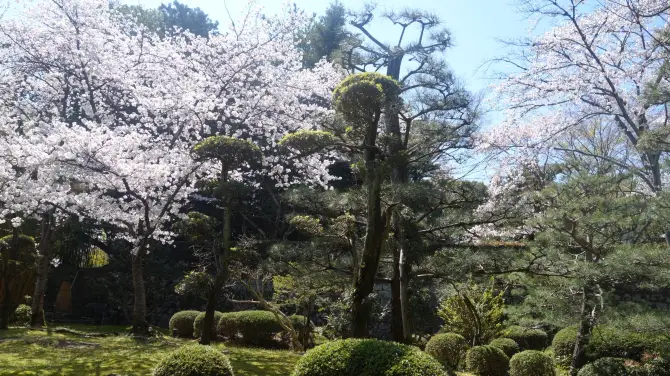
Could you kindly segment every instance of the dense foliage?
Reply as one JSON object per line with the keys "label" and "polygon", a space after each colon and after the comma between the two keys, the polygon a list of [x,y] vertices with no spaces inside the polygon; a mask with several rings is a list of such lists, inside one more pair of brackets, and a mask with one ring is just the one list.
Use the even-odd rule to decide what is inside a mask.
{"label": "dense foliage", "polygon": [[578,376],[627,376],[627,371],[624,363],[624,359],[618,358],[613,358],[605,357],[607,358],[602,358],[586,365],[579,371]]}
{"label": "dense foliage", "polygon": [[171,334],[176,329],[177,336],[185,338],[192,338],[194,334],[194,324],[197,317],[202,313],[198,311],[188,310],[190,311],[181,311],[174,314],[171,318],[169,322],[169,329]]}
{"label": "dense foliage", "polygon": [[309,350],[298,362],[291,376],[347,376],[351,375],[370,376],[443,376],[447,375],[438,361],[414,347],[395,343],[368,339],[349,339],[332,341]]}
{"label": "dense foliage", "polygon": [[432,336],[425,346],[425,352],[433,356],[448,368],[454,370],[458,368],[459,364],[464,357],[468,349],[468,345],[464,337],[455,333],[439,333]]}
{"label": "dense foliage", "polygon": [[154,370],[153,375],[156,376],[233,376],[234,374],[231,364],[227,357],[220,351],[211,347],[199,345],[184,345],[177,350],[167,355],[158,365]]}
{"label": "dense foliage", "polygon": [[511,358],[512,356],[521,351],[520,347],[515,340],[508,338],[498,338],[491,341],[488,345],[496,347],[503,351],[507,356]]}
{"label": "dense foliage", "polygon": [[539,351],[533,350],[529,350],[518,353],[511,357],[509,365],[509,376],[555,376],[556,373],[552,359],[548,356]]}
{"label": "dense foliage", "polygon": [[466,361],[466,369],[478,376],[503,376],[507,375],[509,368],[509,358],[503,351],[498,348],[493,346],[486,345],[473,347],[467,352]]}
{"label": "dense foliage", "polygon": [[[263,347],[273,347],[280,345],[288,346],[288,340],[284,334],[284,330],[278,321],[277,317],[272,312],[266,311],[255,310],[253,311],[244,311],[224,313],[220,315],[217,328],[218,332],[222,337],[245,344]],[[306,324],[306,320],[304,316],[294,315],[289,317],[296,331],[302,336],[310,337],[313,329],[311,322]]]}
{"label": "dense foliage", "polygon": [[518,326],[513,326],[503,330],[503,337],[514,340],[522,350],[542,350],[548,346],[548,338],[547,333],[541,330],[525,328]]}
{"label": "dense foliage", "polygon": [[[200,337],[203,329],[204,324],[205,312],[200,312],[196,317],[193,323],[193,335],[196,339]],[[218,324],[223,314],[223,313],[216,311],[214,315],[214,321],[211,330],[215,338],[217,333]]]}

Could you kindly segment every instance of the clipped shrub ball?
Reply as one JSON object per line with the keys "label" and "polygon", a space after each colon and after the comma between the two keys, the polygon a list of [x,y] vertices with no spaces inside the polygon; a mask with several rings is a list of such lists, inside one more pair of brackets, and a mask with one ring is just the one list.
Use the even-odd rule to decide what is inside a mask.
{"label": "clipped shrub ball", "polygon": [[160,361],[154,370],[153,376],[234,376],[232,367],[227,357],[220,351],[212,347],[195,344],[191,345],[186,345],[169,354]]}
{"label": "clipped shrub ball", "polygon": [[555,376],[556,374],[554,365],[552,359],[548,356],[541,352],[536,350],[528,350],[514,355],[510,360],[509,367],[509,376]]}
{"label": "clipped shrub ball", "polygon": [[[197,315],[193,324],[193,337],[197,338],[201,337],[206,312],[202,312]],[[215,310],[211,330],[212,334],[212,338],[216,338],[217,332],[217,325],[223,313]]]}
{"label": "clipped shrub ball", "polygon": [[624,363],[624,359],[606,357],[608,358],[602,358],[586,365],[579,371],[578,376],[627,376],[627,371]]}
{"label": "clipped shrub ball", "polygon": [[12,314],[10,317],[9,322],[10,324],[20,326],[26,326],[30,325],[31,318],[32,314],[32,310],[30,306],[24,304],[20,304]]}
{"label": "clipped shrub ball", "polygon": [[658,359],[653,359],[645,363],[644,366],[647,376],[670,376],[670,359],[660,358],[656,358]]}
{"label": "clipped shrub ball", "polygon": [[450,369],[455,370],[466,353],[468,346],[464,337],[455,333],[439,333],[430,338],[425,347],[425,352],[432,356],[442,363],[442,364]]}
{"label": "clipped shrub ball", "polygon": [[[220,335],[226,339],[248,345],[264,347],[270,347],[287,346],[287,337],[283,334],[284,330],[273,313],[266,311],[252,310],[250,311],[244,311],[225,313],[221,315],[217,326],[217,330]],[[295,315],[289,317],[301,337],[307,336],[311,336],[313,328],[313,324],[305,325],[306,320],[304,316]]]}
{"label": "clipped shrub ball", "polygon": [[466,365],[468,370],[478,376],[506,376],[509,368],[509,359],[502,350],[493,346],[485,345],[487,346],[475,346],[468,351],[466,358]]}
{"label": "clipped shrub ball", "polygon": [[371,339],[348,339],[332,341],[308,350],[297,363],[291,376],[429,376],[448,376],[447,372],[437,360],[415,347],[396,343]]}
{"label": "clipped shrub ball", "polygon": [[521,350],[542,350],[546,348],[548,343],[548,336],[546,332],[538,329],[530,329],[519,326],[512,326],[505,330],[502,337],[514,340],[519,346]]}
{"label": "clipped shrub ball", "polygon": [[174,314],[171,318],[169,322],[169,328],[171,334],[173,331],[176,328],[178,337],[187,338],[192,338],[193,336],[194,323],[197,317],[200,313],[199,311],[191,310],[181,311]]}
{"label": "clipped shrub ball", "polygon": [[510,358],[514,355],[520,351],[519,345],[513,340],[509,338],[499,338],[491,341],[488,345],[496,347],[500,349]]}
{"label": "clipped shrub ball", "polygon": [[571,361],[578,332],[578,328],[575,326],[570,326],[559,331],[554,337],[552,343],[552,347],[554,354],[557,363],[563,366],[569,366]]}

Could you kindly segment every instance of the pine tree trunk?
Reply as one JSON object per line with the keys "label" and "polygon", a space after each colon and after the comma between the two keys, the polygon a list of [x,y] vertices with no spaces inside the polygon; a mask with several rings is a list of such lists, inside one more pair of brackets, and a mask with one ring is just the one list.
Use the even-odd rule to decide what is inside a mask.
{"label": "pine tree trunk", "polygon": [[400,300],[404,342],[407,343],[411,342],[411,325],[409,311],[409,288],[411,265],[407,262],[405,249],[401,247],[400,254]]}
{"label": "pine tree trunk", "polygon": [[144,247],[140,247],[132,258],[132,278],[134,293],[133,315],[132,324],[132,334],[142,336],[148,334],[148,324],[146,318],[146,293],[143,275],[143,265]]}
{"label": "pine tree trunk", "polygon": [[366,235],[363,253],[361,259],[361,265],[356,283],[354,287],[352,309],[352,335],[357,338],[364,338],[368,336],[369,330],[370,303],[367,299],[373,290],[382,250],[383,243],[384,221],[381,208],[381,177],[375,162],[366,157],[367,189],[367,206],[368,210]]}
{"label": "pine tree trunk", "polygon": [[585,286],[582,291],[582,304],[580,314],[580,327],[579,327],[570,366],[570,376],[576,376],[580,368],[586,363],[585,354],[585,350],[589,343],[593,326],[595,322],[595,310],[593,294],[593,290],[590,286]]}
{"label": "pine tree trunk", "polygon": [[405,340],[403,327],[401,293],[401,282],[400,259],[400,250],[396,243],[391,246],[393,249],[393,272],[391,280],[391,291],[392,295],[391,304],[391,327],[392,337],[395,342],[403,343]]}
{"label": "pine tree trunk", "polygon": [[44,324],[44,298],[52,256],[51,242],[52,230],[52,213],[46,213],[42,216],[41,233],[41,237],[39,245],[39,258],[37,263],[37,267],[35,287],[32,298],[31,317],[30,325],[34,328],[41,328]]}

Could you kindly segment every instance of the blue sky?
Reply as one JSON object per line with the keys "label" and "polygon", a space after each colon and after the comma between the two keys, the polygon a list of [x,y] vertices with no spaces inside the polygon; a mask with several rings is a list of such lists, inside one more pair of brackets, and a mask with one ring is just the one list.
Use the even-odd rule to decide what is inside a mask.
{"label": "blue sky", "polygon": [[[439,16],[451,31],[455,46],[447,52],[447,59],[457,76],[461,78],[467,87],[474,92],[485,89],[489,82],[484,71],[478,71],[479,67],[488,60],[503,53],[502,45],[495,38],[512,38],[524,36],[528,23],[524,20],[523,15],[516,12],[516,8],[512,0],[386,0],[379,3],[379,8],[389,10],[409,7],[429,11]],[[192,7],[199,7],[214,19],[224,24],[227,18],[226,7],[234,14],[239,13],[245,4],[246,0],[181,0],[181,2]],[[311,13],[322,14],[332,0],[292,0],[299,8]],[[259,3],[265,7],[267,13],[278,13],[284,1],[278,0],[260,0]],[[156,7],[161,4],[161,0],[125,0],[129,4],[140,4],[147,7]],[[376,35],[395,35],[396,30],[390,24],[375,28]],[[365,2],[358,0],[341,0],[345,7],[356,10],[360,9]]]}

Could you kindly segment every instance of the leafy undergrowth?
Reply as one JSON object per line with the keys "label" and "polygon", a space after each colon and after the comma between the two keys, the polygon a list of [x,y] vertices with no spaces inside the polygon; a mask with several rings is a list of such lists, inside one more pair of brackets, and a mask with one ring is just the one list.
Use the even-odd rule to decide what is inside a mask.
{"label": "leafy undergrowth", "polygon": [[[18,328],[0,332],[0,375],[99,375],[103,376],[111,374],[126,375],[149,375],[157,362],[167,353],[188,342],[168,337],[145,340],[134,339],[124,335],[127,331],[126,327],[67,325],[72,332],[50,330],[40,331]],[[290,374],[300,355],[286,351],[278,351],[228,346],[217,344],[218,348],[224,349],[230,359],[237,376],[284,376]],[[92,333],[101,333],[112,334],[107,337],[86,337]],[[115,336],[114,332],[122,335]]]}

